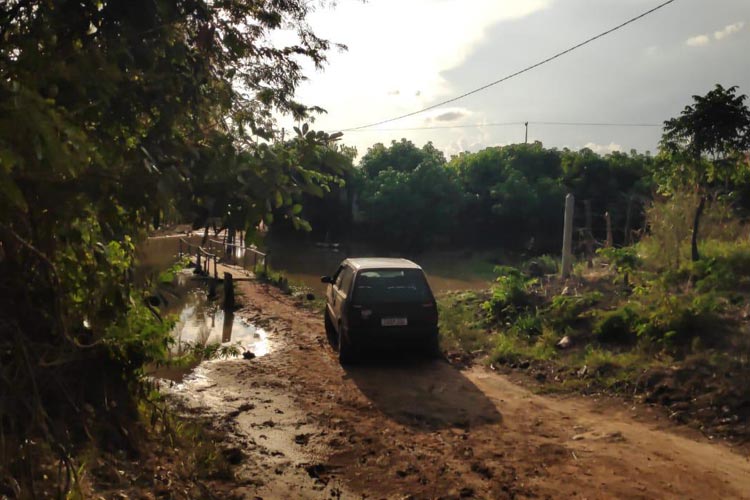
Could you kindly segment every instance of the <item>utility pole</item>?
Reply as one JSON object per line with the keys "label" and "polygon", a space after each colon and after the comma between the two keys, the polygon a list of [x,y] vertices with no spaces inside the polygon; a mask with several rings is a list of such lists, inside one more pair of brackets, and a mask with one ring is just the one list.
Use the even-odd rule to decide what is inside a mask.
{"label": "utility pole", "polygon": [[562,256],[562,277],[565,278],[569,277],[572,269],[572,240],[573,226],[574,204],[574,197],[572,193],[569,193],[565,199],[564,230]]}
{"label": "utility pole", "polygon": [[528,142],[528,126],[529,122],[527,120],[525,123],[525,144],[529,143]]}

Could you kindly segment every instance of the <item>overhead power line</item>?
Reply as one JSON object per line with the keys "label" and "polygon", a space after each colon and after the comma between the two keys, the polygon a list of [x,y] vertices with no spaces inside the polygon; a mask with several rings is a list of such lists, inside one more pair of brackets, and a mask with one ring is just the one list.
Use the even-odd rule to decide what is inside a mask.
{"label": "overhead power line", "polygon": [[418,110],[391,118],[368,124],[340,130],[344,132],[348,132],[377,126],[419,114],[457,101],[471,95],[482,91],[518,76],[550,62],[599,39],[625,27],[675,2],[677,0],[668,0],[651,9],[616,26],[556,54],[514,73],[467,92],[458,96]]}
{"label": "overhead power line", "polygon": [[476,124],[448,125],[440,126],[426,126],[418,127],[365,129],[365,128],[352,129],[348,132],[377,132],[410,131],[446,129],[477,128],[511,126],[523,126],[528,123],[528,125],[557,126],[586,127],[662,127],[664,124],[650,123],[616,123],[594,122],[570,122],[534,121],[524,122],[520,121],[518,122],[480,123]]}

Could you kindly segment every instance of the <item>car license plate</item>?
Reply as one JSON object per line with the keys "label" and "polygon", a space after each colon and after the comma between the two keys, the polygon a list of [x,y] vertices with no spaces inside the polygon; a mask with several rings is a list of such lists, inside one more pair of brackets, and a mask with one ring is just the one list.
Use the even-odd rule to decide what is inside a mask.
{"label": "car license plate", "polygon": [[407,318],[382,318],[381,321],[381,325],[384,326],[407,326],[408,324]]}

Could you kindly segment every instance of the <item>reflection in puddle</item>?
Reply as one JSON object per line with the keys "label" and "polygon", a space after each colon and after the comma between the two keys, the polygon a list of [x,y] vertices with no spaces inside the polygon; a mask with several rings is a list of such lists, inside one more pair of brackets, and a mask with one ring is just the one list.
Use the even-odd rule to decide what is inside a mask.
{"label": "reflection in puddle", "polygon": [[270,345],[267,332],[231,312],[222,310],[220,306],[222,300],[208,301],[206,290],[200,286],[200,282],[190,281],[190,275],[182,273],[178,277],[178,287],[184,290],[183,300],[177,300],[167,308],[169,313],[179,315],[173,330],[174,345],[172,347],[172,354],[181,356],[190,345],[205,346],[215,344],[238,347],[240,354],[245,351],[251,351],[257,356],[267,355],[270,350]]}
{"label": "reflection in puddle", "polygon": [[160,285],[157,294],[161,300],[161,311],[164,315],[176,318],[172,334],[174,341],[170,351],[173,356],[180,356],[187,353],[195,346],[203,347],[217,345],[228,347],[235,347],[239,355],[246,351],[250,351],[256,356],[263,356],[269,353],[272,347],[266,331],[252,324],[230,311],[224,311],[221,307],[223,290],[220,284],[217,290],[219,296],[214,300],[208,300],[208,285],[206,280],[196,280],[189,269],[178,273],[174,282]]}

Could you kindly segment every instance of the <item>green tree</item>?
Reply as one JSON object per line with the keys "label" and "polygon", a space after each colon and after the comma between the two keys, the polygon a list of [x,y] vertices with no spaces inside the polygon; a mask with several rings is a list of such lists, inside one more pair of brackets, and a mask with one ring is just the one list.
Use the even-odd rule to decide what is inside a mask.
{"label": "green tree", "polygon": [[[341,171],[324,160],[337,137],[305,129],[289,145],[275,145],[275,113],[285,113],[301,121],[315,110],[293,100],[294,90],[302,78],[300,58],[321,66],[330,43],[317,37],[304,22],[310,7],[306,1],[244,0],[88,0],[57,2],[42,0],[8,0],[0,3],[0,184],[0,390],[1,478],[8,477],[7,463],[33,456],[17,454],[19,442],[38,437],[55,445],[63,461],[69,460],[67,445],[98,430],[111,442],[132,438],[138,380],[144,364],[161,358],[167,346],[168,327],[155,321],[131,281],[135,243],[164,211],[218,215],[237,227],[252,227],[281,207],[299,225],[304,227],[295,198],[304,192],[321,193]],[[285,47],[271,44],[268,35],[278,29],[294,29],[297,41]],[[21,482],[24,488],[32,484],[31,475]]]}
{"label": "green tree", "polygon": [[444,165],[428,161],[420,164],[414,171],[400,171],[390,168],[380,171],[376,177],[364,181],[359,205],[364,219],[362,223],[368,240],[383,248],[397,249],[413,253],[420,252],[432,245],[449,239],[456,225],[456,215],[461,211],[462,195],[452,171],[446,169]]}
{"label": "green tree", "polygon": [[722,190],[726,191],[747,179],[748,172],[744,165],[743,154],[750,149],[750,111],[745,103],[747,96],[737,94],[737,87],[726,88],[718,85],[704,96],[693,95],[693,104],[686,106],[679,116],[666,121],[661,142],[661,161],[656,165],[655,177],[661,189],[667,193],[686,188],[700,193],[701,197],[694,216],[691,251],[693,261],[699,260],[698,241],[700,219],[710,194]]}
{"label": "green tree", "polygon": [[382,171],[390,168],[398,172],[410,172],[414,170],[420,165],[428,162],[434,164],[445,164],[445,158],[443,153],[435,148],[431,142],[420,148],[416,147],[412,142],[402,138],[401,141],[392,141],[391,146],[386,147],[379,142],[370,148],[360,161],[360,168],[369,178],[374,178]]}

